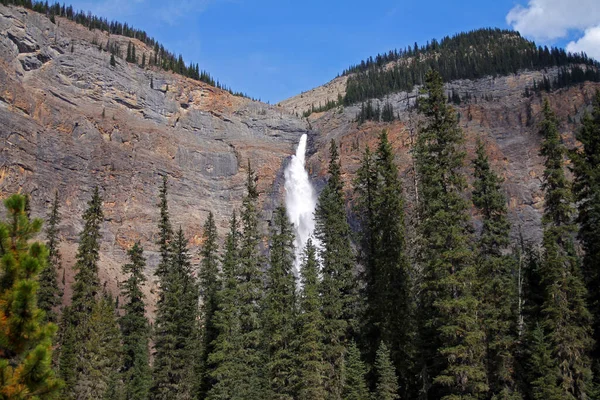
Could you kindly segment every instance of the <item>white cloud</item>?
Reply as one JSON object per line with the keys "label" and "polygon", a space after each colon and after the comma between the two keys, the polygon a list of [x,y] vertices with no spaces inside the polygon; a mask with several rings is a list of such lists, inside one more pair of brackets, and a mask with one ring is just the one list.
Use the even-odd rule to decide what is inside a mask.
{"label": "white cloud", "polygon": [[528,0],[527,6],[517,5],[510,10],[506,16],[506,22],[523,35],[544,43],[552,44],[559,39],[573,38],[573,34],[580,33],[579,38],[569,43],[567,47],[569,51],[585,52],[596,59],[600,58],[600,1],[596,0]]}
{"label": "white cloud", "polygon": [[579,39],[575,41],[571,41],[566,47],[567,51],[574,52],[585,52],[588,56],[592,57],[597,60],[600,60],[600,25],[592,27],[585,30],[584,36]]}
{"label": "white cloud", "polygon": [[506,16],[507,23],[524,35],[534,38],[536,40],[549,41],[565,37],[572,30],[582,30],[600,24],[600,2],[597,0],[529,0],[526,6],[518,5],[512,8]]}

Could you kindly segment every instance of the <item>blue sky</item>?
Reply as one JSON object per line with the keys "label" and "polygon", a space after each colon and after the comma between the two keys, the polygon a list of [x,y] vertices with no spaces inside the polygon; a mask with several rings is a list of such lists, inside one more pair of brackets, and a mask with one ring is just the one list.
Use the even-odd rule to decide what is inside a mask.
{"label": "blue sky", "polygon": [[[73,7],[124,22],[145,30],[172,51],[183,54],[185,61],[197,62],[215,77],[232,88],[273,103],[327,82],[348,66],[372,55],[416,42],[421,43],[461,31],[491,26],[504,28],[515,27],[525,35],[542,44],[555,44],[590,53],[600,49],[600,0],[497,0],[493,1],[469,0],[457,2],[445,0],[306,0],[302,1],[274,0],[72,0]],[[578,5],[584,8],[575,12]]]}

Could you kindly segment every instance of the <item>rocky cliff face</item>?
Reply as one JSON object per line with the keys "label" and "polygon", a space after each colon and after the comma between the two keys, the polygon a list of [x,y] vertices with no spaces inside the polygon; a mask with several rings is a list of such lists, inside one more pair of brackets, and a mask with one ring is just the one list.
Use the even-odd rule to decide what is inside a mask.
{"label": "rocky cliff face", "polygon": [[[543,159],[538,155],[541,138],[537,131],[543,97],[548,97],[553,108],[562,122],[561,129],[568,146],[576,146],[573,134],[583,113],[590,106],[594,92],[600,88],[598,83],[588,83],[550,93],[524,97],[525,87],[531,88],[534,80],[541,81],[544,75],[552,79],[559,73],[557,68],[538,72],[523,71],[517,75],[476,80],[455,81],[446,85],[448,92],[456,91],[464,99],[466,92],[472,97],[469,102],[455,106],[461,126],[466,134],[466,148],[469,159],[474,158],[476,137],[480,137],[487,143],[493,167],[505,180],[505,187],[509,202],[514,237],[518,235],[520,231],[525,239],[535,243],[541,237],[541,214],[543,210],[543,193],[541,189],[541,180],[543,172]],[[316,177],[324,175],[327,163],[329,141],[334,138],[340,145],[342,167],[345,172],[345,180],[349,183],[359,165],[362,153],[368,144],[373,149],[376,145],[376,138],[382,129],[387,129],[396,152],[396,159],[401,171],[408,200],[407,204],[409,216],[414,217],[413,209],[418,200],[418,191],[415,184],[411,152],[420,118],[414,110],[414,103],[418,93],[418,87],[411,92],[399,92],[382,99],[373,99],[373,107],[382,106],[386,102],[391,103],[399,119],[391,123],[367,122],[361,125],[355,122],[356,116],[360,109],[360,104],[310,115],[308,119],[312,128],[319,132],[312,147],[314,152],[307,162]],[[323,94],[333,90],[344,93],[339,77],[326,85],[280,103],[281,107],[295,113],[300,106],[309,109],[311,104],[317,106],[323,98]],[[472,170],[468,166],[465,171],[470,174]]]}
{"label": "rocky cliff face", "polygon": [[[177,75],[135,65],[118,58],[116,67],[110,65],[110,54],[98,48],[109,40],[119,45],[125,55],[128,42],[134,42],[139,58],[144,51],[149,58],[151,50],[136,40],[90,30],[60,17],[53,23],[44,16],[24,9],[0,6],[0,198],[17,191],[32,194],[34,216],[45,216],[56,189],[63,204],[61,231],[67,289],[72,279],[77,236],[82,226],[80,218],[94,185],[99,185],[104,199],[105,219],[101,252],[101,279],[115,292],[128,247],[139,239],[147,252],[149,278],[157,262],[156,245],[157,197],[161,174],[170,178],[170,208],[174,227],[183,226],[196,258],[202,224],[211,209],[223,234],[229,217],[242,200],[248,158],[257,171],[265,219],[283,196],[283,168],[302,134],[309,132],[309,168],[318,187],[324,182],[330,139],[340,142],[344,177],[349,183],[367,143],[373,146],[381,129],[388,128],[405,183],[409,216],[418,200],[410,152],[419,119],[410,108],[417,93],[398,93],[388,98],[401,118],[390,124],[369,122],[359,126],[354,121],[358,105],[311,115],[308,121],[294,117],[314,105],[336,98],[345,91],[345,77],[284,102],[275,107],[241,98],[207,85]],[[516,76],[450,83],[447,88],[469,93],[477,100],[456,108],[468,138],[467,149],[472,155],[475,137],[480,136],[488,143],[496,169],[505,177],[513,221],[532,240],[539,236],[543,198],[539,183],[543,168],[538,153],[540,138],[536,131],[541,98],[523,98],[524,87],[542,74],[526,72]],[[598,85],[588,84],[549,94],[551,103],[564,121],[579,119]],[[575,124],[564,123],[563,132],[571,144]],[[151,277],[147,292],[152,306],[155,283]],[[546,71],[551,77],[557,71]]]}
{"label": "rocky cliff face", "polygon": [[[158,259],[155,252],[158,186],[164,173],[170,178],[170,208],[174,227],[182,226],[190,240],[195,257],[202,226],[209,210],[213,210],[222,233],[233,209],[240,205],[243,194],[248,158],[258,175],[261,198],[267,213],[280,197],[283,162],[293,153],[300,136],[308,130],[306,123],[277,108],[231,95],[218,89],[174,74],[142,68],[118,58],[116,67],[110,66],[110,54],[99,49],[97,43],[116,42],[125,50],[130,39],[92,31],[59,17],[54,24],[45,16],[19,8],[0,6],[0,198],[17,191],[32,194],[34,216],[45,216],[54,192],[58,190],[62,204],[62,250],[67,268],[66,279],[70,282],[78,232],[82,226],[80,218],[94,185],[99,185],[104,201],[105,220],[101,252],[101,278],[115,291],[127,250],[136,239],[142,241],[149,259],[149,276]],[[135,42],[139,55],[146,50],[141,42]]]}

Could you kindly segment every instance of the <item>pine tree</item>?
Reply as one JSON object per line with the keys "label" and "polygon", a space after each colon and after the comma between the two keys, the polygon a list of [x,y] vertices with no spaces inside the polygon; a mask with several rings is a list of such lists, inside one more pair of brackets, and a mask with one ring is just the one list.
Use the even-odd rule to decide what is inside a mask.
{"label": "pine tree", "polygon": [[315,233],[321,244],[322,273],[321,292],[324,323],[323,329],[324,337],[324,355],[328,369],[326,373],[326,387],[330,398],[340,399],[343,385],[342,372],[343,360],[346,344],[357,331],[357,318],[359,313],[357,280],[354,273],[355,264],[351,244],[351,231],[346,217],[345,204],[339,159],[336,143],[332,140],[330,148],[329,179],[320,195],[315,213],[316,226]]}
{"label": "pine tree", "polygon": [[52,357],[52,339],[57,330],[54,324],[45,322],[44,312],[36,306],[37,277],[45,265],[48,253],[43,243],[30,242],[41,229],[43,222],[39,219],[30,220],[25,211],[25,198],[21,195],[13,195],[4,200],[8,216],[7,222],[0,222],[0,398],[5,399],[21,399],[30,398],[47,399],[58,398],[62,383],[56,376],[51,367]]}
{"label": "pine tree", "polygon": [[295,278],[293,270],[295,253],[294,248],[295,237],[293,227],[289,221],[285,207],[281,206],[275,210],[271,235],[270,254],[270,267],[267,273],[266,290],[263,305],[263,336],[268,359],[266,366],[270,392],[270,397],[274,399],[293,399],[294,378],[295,370],[293,341],[294,337],[295,301]]}
{"label": "pine tree", "polygon": [[584,252],[582,263],[583,274],[588,290],[588,306],[594,317],[593,334],[595,345],[592,354],[595,381],[600,385],[600,322],[600,291],[597,290],[600,285],[600,137],[600,91],[597,91],[594,98],[592,115],[586,113],[582,119],[581,127],[576,134],[576,139],[582,144],[582,148],[571,153],[571,158],[573,162],[573,170],[575,174],[575,180],[573,189],[578,207],[578,221],[580,225],[578,236],[582,244]]}
{"label": "pine tree", "polygon": [[116,60],[114,54],[111,54],[110,60],[110,64],[113,68],[114,67],[116,66]]}
{"label": "pine tree", "polygon": [[477,318],[479,305],[473,291],[476,283],[470,233],[471,229],[467,203],[463,196],[467,181],[461,171],[466,153],[461,150],[464,140],[463,133],[457,124],[455,111],[446,102],[442,80],[438,73],[430,70],[426,76],[425,92],[427,96],[419,99],[419,110],[425,117],[425,124],[421,127],[415,150],[416,164],[420,187],[420,221],[419,230],[423,271],[421,294],[421,332],[418,338],[422,341],[423,385],[430,396],[443,399],[468,398],[479,398],[488,391],[484,362],[485,353],[484,336]]}
{"label": "pine tree", "polygon": [[62,346],[59,361],[59,371],[66,384],[63,394],[68,398],[76,399],[79,394],[77,386],[79,378],[84,374],[84,359],[94,355],[84,354],[90,335],[92,311],[97,310],[97,297],[100,291],[100,283],[98,275],[98,266],[100,245],[99,241],[101,237],[100,228],[103,220],[102,203],[98,188],[95,187],[87,208],[83,215],[84,227],[79,237],[79,244],[75,268],[76,272],[71,305],[63,311],[62,332]]}
{"label": "pine tree", "polygon": [[62,302],[62,291],[58,285],[58,271],[62,268],[61,261],[61,255],[58,248],[58,242],[59,238],[58,226],[60,222],[58,190],[56,191],[48,221],[46,232],[47,239],[46,246],[48,250],[48,261],[46,267],[39,273],[39,288],[37,292],[38,303],[38,307],[46,313],[47,320],[54,323],[58,323],[58,316],[56,312]]}
{"label": "pine tree", "polygon": [[153,399],[161,400],[172,399],[188,399],[192,397],[197,380],[194,375],[199,351],[198,312],[198,288],[192,273],[190,258],[187,247],[187,241],[180,227],[171,245],[170,260],[171,264],[161,283],[161,297],[158,302],[154,336],[155,348],[155,355],[153,369],[153,376],[154,380],[151,395]]}
{"label": "pine tree", "polygon": [[398,392],[399,390],[398,382],[393,364],[392,364],[390,351],[383,341],[382,341],[377,351],[375,366],[377,374],[377,379],[376,392],[374,398],[376,400],[395,400],[399,398]]}
{"label": "pine tree", "polygon": [[144,273],[146,264],[143,254],[143,248],[137,241],[128,252],[130,262],[122,266],[122,272],[129,277],[122,285],[121,294],[126,300],[124,307],[124,315],[119,319],[123,341],[123,378],[125,385],[126,400],[147,400],[151,383],[151,372],[149,364],[149,324],[145,314],[144,295],[141,288],[146,281]]}
{"label": "pine tree", "polygon": [[248,171],[246,188],[247,193],[243,200],[241,216],[243,231],[240,238],[238,300],[240,314],[240,338],[241,352],[238,360],[241,370],[241,393],[249,400],[262,399],[264,388],[261,339],[263,333],[260,318],[260,306],[263,293],[263,258],[260,253],[259,247],[261,240],[259,228],[258,194],[255,175],[248,161]]}
{"label": "pine tree", "polygon": [[240,233],[235,211],[230,222],[230,230],[227,236],[225,246],[225,252],[222,263],[223,284],[218,293],[218,308],[215,313],[214,320],[218,334],[212,345],[213,350],[208,357],[208,373],[213,383],[206,397],[211,400],[244,400],[243,394],[239,391],[240,386],[238,356],[241,350],[240,341],[240,326],[238,300],[239,249]]}
{"label": "pine tree", "polygon": [[89,319],[86,323],[86,329],[87,336],[81,343],[81,350],[78,362],[78,370],[77,379],[72,394],[77,399],[103,400],[110,389],[111,384],[115,384],[121,363],[122,349],[120,332],[115,311],[115,304],[112,298],[105,293],[100,300],[94,303]]}
{"label": "pine tree", "polygon": [[564,170],[564,156],[566,152],[558,130],[558,122],[546,98],[543,107],[543,120],[540,125],[540,134],[544,137],[540,152],[545,159],[545,166],[543,188],[545,192],[545,209],[542,221],[544,226],[543,239],[544,258],[541,264],[541,283],[544,290],[544,300],[542,306],[542,325],[559,372],[559,384],[563,399],[579,399],[587,397],[591,377],[590,362],[588,355],[592,342],[591,335],[591,316],[586,306],[585,300],[587,295],[574,245],[573,236],[576,229],[572,220],[573,211],[570,183],[567,179]]}
{"label": "pine tree", "polygon": [[218,296],[222,285],[219,269],[218,254],[218,242],[217,230],[212,212],[210,212],[204,227],[202,241],[202,248],[200,253],[202,257],[201,268],[199,275],[199,287],[202,304],[200,311],[200,316],[203,326],[202,334],[201,381],[200,389],[202,397],[211,389],[213,382],[206,370],[209,354],[213,352],[214,348],[214,342],[217,338],[219,333],[215,321],[215,316],[218,310],[219,304]]}
{"label": "pine tree", "polygon": [[490,391],[494,399],[520,399],[521,397],[516,388],[514,373],[515,367],[517,304],[516,282],[513,277],[515,266],[515,259],[505,252],[510,244],[510,224],[507,217],[507,204],[505,195],[502,193],[501,180],[491,168],[484,144],[479,138],[476,151],[477,157],[473,162],[475,182],[472,198],[482,217],[483,226],[479,242],[477,260],[478,273],[481,284],[479,296],[482,302],[483,326],[485,327],[487,350],[487,371]]}
{"label": "pine tree", "polygon": [[326,396],[324,385],[324,373],[325,369],[322,348],[322,334],[323,318],[321,312],[321,301],[319,295],[319,268],[317,258],[316,249],[311,239],[309,239],[304,250],[304,257],[300,273],[301,274],[302,290],[299,300],[299,312],[298,319],[299,331],[297,356],[298,360],[297,378],[298,382],[298,400],[324,400]]}
{"label": "pine tree", "polygon": [[387,132],[383,131],[379,137],[379,144],[373,158],[369,159],[370,152],[366,150],[355,186],[358,196],[356,209],[361,216],[366,234],[362,240],[366,258],[365,267],[367,295],[366,330],[369,362],[374,363],[378,343],[382,340],[392,344],[393,359],[401,372],[405,389],[409,386],[411,361],[413,357],[412,344],[412,318],[411,285],[409,279],[409,264],[405,254],[404,202],[401,183],[399,178],[392,147],[388,139]]}
{"label": "pine tree", "polygon": [[345,400],[368,400],[370,396],[365,379],[366,367],[361,359],[359,350],[355,342],[353,340],[346,351],[344,365],[344,381],[342,399]]}

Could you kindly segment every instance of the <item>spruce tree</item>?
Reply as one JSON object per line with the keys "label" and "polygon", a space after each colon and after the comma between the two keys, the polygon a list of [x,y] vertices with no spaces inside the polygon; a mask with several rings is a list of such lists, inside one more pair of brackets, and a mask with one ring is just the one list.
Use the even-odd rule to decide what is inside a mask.
{"label": "spruce tree", "polygon": [[600,91],[596,91],[593,103],[593,110],[591,114],[586,113],[582,119],[581,126],[576,135],[576,139],[582,144],[582,148],[572,152],[573,170],[575,174],[575,180],[573,189],[578,207],[578,220],[580,228],[578,235],[584,251],[582,263],[583,274],[588,290],[588,306],[593,316],[593,336],[595,340],[595,345],[592,354],[593,361],[594,377],[598,384],[600,376],[600,293],[598,289],[600,285]]}
{"label": "spruce tree", "polygon": [[84,227],[79,236],[79,244],[75,267],[76,272],[71,305],[63,311],[62,332],[62,346],[59,361],[59,372],[65,383],[64,394],[66,398],[75,399],[81,394],[77,391],[83,387],[77,385],[81,376],[90,372],[85,370],[84,359],[93,355],[84,353],[90,337],[92,311],[97,310],[97,298],[100,291],[100,283],[98,275],[98,265],[101,234],[100,230],[103,219],[102,202],[98,187],[95,187],[87,208],[83,215]]}
{"label": "spruce tree", "polygon": [[476,151],[477,157],[473,162],[475,182],[472,197],[475,206],[481,214],[483,226],[478,245],[477,263],[479,280],[481,284],[479,296],[482,302],[483,325],[486,333],[487,357],[487,373],[490,392],[495,399],[521,399],[516,387],[514,374],[515,366],[517,307],[516,281],[513,277],[515,266],[515,259],[507,251],[510,241],[510,225],[507,215],[507,202],[501,186],[502,181],[491,168],[484,144],[479,138]]}
{"label": "spruce tree", "polygon": [[62,302],[62,291],[58,285],[58,271],[62,269],[61,260],[61,255],[58,248],[59,242],[59,236],[58,226],[60,222],[58,190],[56,191],[48,221],[46,232],[47,239],[46,246],[48,250],[48,261],[46,267],[40,272],[39,279],[39,288],[37,293],[38,303],[38,307],[46,313],[47,320],[54,323],[58,322],[57,310],[60,306]]}
{"label": "spruce tree", "polygon": [[208,357],[207,364],[208,374],[212,381],[212,385],[208,392],[207,399],[214,400],[240,400],[245,399],[239,389],[240,386],[238,356],[241,350],[240,341],[240,325],[238,301],[239,247],[240,237],[238,220],[235,211],[230,222],[230,230],[226,238],[225,247],[225,252],[222,262],[223,283],[218,293],[218,307],[215,313],[214,323],[218,333],[212,344],[212,350]]}
{"label": "spruce tree", "polygon": [[218,242],[217,230],[212,212],[211,211],[204,225],[202,240],[202,247],[200,253],[202,258],[201,267],[199,274],[199,290],[202,301],[200,312],[200,318],[202,322],[202,348],[201,365],[202,367],[200,388],[201,396],[204,396],[210,389],[213,383],[206,369],[209,355],[214,349],[213,345],[218,336],[218,330],[215,321],[215,315],[219,306],[219,301],[218,297],[222,284],[219,268],[218,255]]}
{"label": "spruce tree", "polygon": [[547,341],[543,328],[538,324],[532,332],[528,352],[528,363],[527,367],[530,377],[529,385],[531,398],[535,400],[559,400],[563,399],[562,392],[558,386],[559,373],[557,365]]}
{"label": "spruce tree", "polygon": [[371,397],[367,387],[365,378],[366,372],[366,367],[361,358],[360,352],[355,342],[351,341],[345,355],[344,368],[344,381],[342,397],[343,400],[367,400]]}
{"label": "spruce tree", "polygon": [[79,236],[79,245],[76,260],[75,270],[77,271],[73,287],[73,291],[71,307],[71,315],[76,326],[85,321],[91,314],[96,302],[98,293],[100,292],[100,281],[98,275],[98,266],[100,245],[99,241],[101,237],[100,229],[104,217],[102,209],[102,200],[100,196],[98,187],[96,186],[93,191],[92,197],[88,204],[88,209],[83,213],[84,227]]}
{"label": "spruce tree", "polygon": [[423,386],[430,396],[443,399],[468,398],[480,398],[488,391],[484,363],[485,353],[484,336],[478,320],[479,305],[474,292],[476,281],[471,243],[471,229],[467,203],[463,196],[466,186],[466,180],[462,172],[465,155],[463,150],[464,136],[458,125],[454,110],[447,104],[440,75],[432,70],[426,74],[425,92],[427,96],[419,99],[419,110],[426,120],[419,133],[415,153],[421,200],[419,204],[420,221],[419,230],[423,272],[421,288],[421,331],[419,337],[422,344]]}
{"label": "spruce tree", "polygon": [[198,345],[199,340],[198,325],[198,288],[193,275],[185,237],[180,227],[171,244],[170,259],[170,265],[161,282],[161,295],[157,308],[154,337],[155,347],[155,353],[153,369],[153,387],[151,391],[151,397],[158,400],[175,399],[187,399],[192,397],[197,379],[194,375],[199,350]]}
{"label": "spruce tree", "polygon": [[330,147],[329,179],[319,197],[315,215],[316,225],[315,234],[321,244],[322,275],[321,288],[322,306],[324,321],[323,331],[325,364],[329,368],[326,372],[326,386],[330,399],[340,399],[343,386],[342,370],[345,346],[357,331],[357,318],[359,313],[358,292],[358,286],[354,271],[355,264],[351,243],[351,231],[346,217],[345,202],[339,157],[336,144],[333,140]]}
{"label": "spruce tree", "polygon": [[48,399],[58,398],[62,383],[56,376],[51,367],[52,357],[52,339],[56,331],[56,326],[45,321],[44,312],[36,305],[36,292],[38,288],[38,276],[45,266],[48,253],[46,247],[40,242],[30,242],[41,229],[43,222],[39,219],[30,220],[25,211],[25,198],[21,195],[13,195],[4,200],[8,218],[6,222],[0,222],[0,399],[23,399],[27,398]]}
{"label": "spruce tree", "polygon": [[254,172],[248,161],[248,169],[246,189],[247,193],[243,200],[241,216],[243,231],[240,238],[239,265],[238,301],[240,320],[240,338],[241,352],[238,360],[241,370],[241,392],[247,400],[263,399],[265,387],[262,362],[263,358],[261,340],[263,332],[260,317],[260,308],[263,292],[263,258],[259,249],[261,238],[259,227],[258,194]]}
{"label": "spruce tree", "polygon": [[146,264],[143,254],[143,248],[137,241],[128,252],[130,262],[122,266],[122,271],[127,277],[121,288],[121,294],[126,300],[124,307],[124,313],[119,322],[123,339],[123,366],[122,373],[125,386],[125,400],[147,400],[151,383],[151,372],[149,364],[149,323],[145,315],[145,297],[142,291],[142,287],[146,281],[144,271]]}
{"label": "spruce tree", "polygon": [[285,207],[281,206],[274,211],[273,224],[270,241],[270,267],[267,273],[266,290],[263,305],[263,332],[264,344],[267,354],[267,376],[271,399],[293,399],[293,393],[295,376],[294,353],[293,342],[294,338],[295,300],[295,288],[296,284],[293,270],[295,257],[294,246],[295,237],[293,227],[289,221]]}
{"label": "spruce tree", "polygon": [[412,335],[413,331],[410,274],[410,268],[405,252],[404,202],[401,183],[394,160],[394,153],[386,132],[380,133],[378,148],[371,160],[369,149],[365,153],[355,186],[357,197],[357,204],[355,208],[361,216],[365,234],[362,239],[365,268],[367,300],[366,318],[368,322],[366,329],[366,342],[369,349],[368,354],[370,363],[374,362],[378,344],[382,340],[392,344],[392,352],[394,361],[402,375],[404,387],[409,388],[411,360],[414,356],[412,348]]}
{"label": "spruce tree", "polygon": [[305,250],[303,261],[300,273],[301,277],[302,289],[299,301],[299,308],[298,323],[299,329],[297,353],[298,360],[297,379],[297,400],[326,400],[326,395],[324,384],[324,376],[325,368],[322,347],[322,336],[323,318],[321,312],[321,300],[319,296],[319,267],[317,259],[317,251],[311,239],[308,239]]}
{"label": "spruce tree", "polygon": [[120,330],[118,325],[114,301],[111,296],[104,294],[101,299],[95,302],[88,320],[86,322],[86,332],[87,336],[81,343],[81,350],[78,361],[77,379],[71,395],[77,399],[104,400],[112,385],[114,387],[119,379],[122,353]]}
{"label": "spruce tree", "polygon": [[168,206],[168,179],[166,175],[163,175],[162,180],[162,185],[159,192],[159,202],[158,206],[160,211],[159,228],[159,238],[156,244],[159,246],[160,258],[158,266],[156,267],[155,274],[160,280],[167,274],[170,265],[171,251],[171,243],[173,236],[172,226],[170,220]]}
{"label": "spruce tree", "polygon": [[591,317],[585,302],[587,294],[581,274],[579,262],[575,249],[573,236],[576,230],[573,220],[573,212],[571,186],[564,172],[564,158],[566,151],[558,130],[558,122],[546,98],[543,107],[543,119],[540,125],[540,133],[543,138],[540,154],[544,157],[545,161],[543,188],[545,192],[545,208],[542,220],[544,227],[542,244],[544,253],[540,268],[541,282],[544,292],[544,300],[542,304],[542,325],[559,372],[559,384],[563,399],[581,399],[588,395],[591,376],[590,362],[588,354],[592,344],[591,333]]}
{"label": "spruce tree", "polygon": [[377,381],[376,390],[374,398],[376,400],[395,400],[399,398],[398,392],[399,390],[398,382],[395,371],[394,365],[392,364],[390,351],[383,341],[382,341],[377,351],[375,366],[377,377]]}

